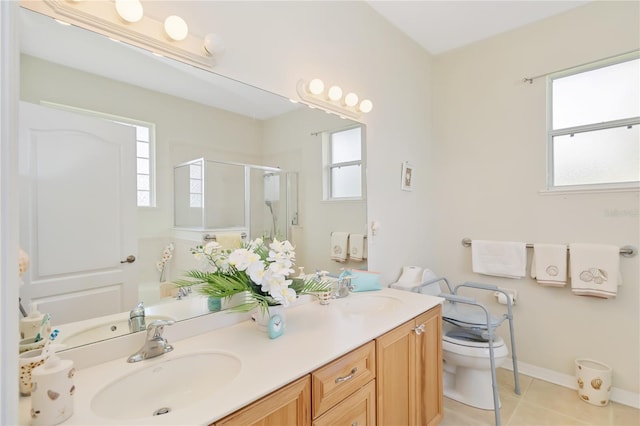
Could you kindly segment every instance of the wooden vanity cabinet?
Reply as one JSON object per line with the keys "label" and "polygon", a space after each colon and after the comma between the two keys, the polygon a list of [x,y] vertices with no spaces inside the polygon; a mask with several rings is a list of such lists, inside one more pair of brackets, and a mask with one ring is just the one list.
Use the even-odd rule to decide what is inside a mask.
{"label": "wooden vanity cabinet", "polygon": [[368,426],[374,425],[385,426],[435,426],[441,421],[443,414],[442,377],[441,305],[437,306],[366,344],[217,422],[215,426],[255,425],[268,426],[330,426],[345,425]]}
{"label": "wooden vanity cabinet", "polygon": [[263,398],[234,413],[215,423],[214,426],[266,426],[270,425],[277,426],[311,426],[311,380],[309,374],[300,379],[291,383]]}
{"label": "wooden vanity cabinet", "polygon": [[443,414],[442,379],[441,306],[439,305],[376,339],[377,377],[376,381],[377,405],[377,420],[379,425],[408,425],[430,426],[439,424]]}

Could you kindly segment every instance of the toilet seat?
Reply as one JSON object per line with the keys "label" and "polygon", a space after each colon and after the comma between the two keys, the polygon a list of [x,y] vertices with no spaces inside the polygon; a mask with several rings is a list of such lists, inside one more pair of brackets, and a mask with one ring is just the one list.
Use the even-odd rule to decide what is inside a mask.
{"label": "toilet seat", "polygon": [[[472,348],[489,349],[489,342],[475,341],[448,336],[446,334],[442,336],[443,341],[447,342],[451,344],[459,346],[463,346]],[[504,346],[504,341],[500,336],[495,336],[494,340],[493,347],[496,348]]]}

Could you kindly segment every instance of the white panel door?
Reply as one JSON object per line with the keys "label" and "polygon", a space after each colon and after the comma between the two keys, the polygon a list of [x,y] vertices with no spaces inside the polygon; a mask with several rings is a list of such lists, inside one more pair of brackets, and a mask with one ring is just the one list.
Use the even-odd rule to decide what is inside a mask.
{"label": "white panel door", "polygon": [[19,133],[21,222],[20,239],[22,248],[31,256],[31,266],[23,278],[24,282],[21,292],[22,302],[36,301],[40,311],[51,313],[53,324],[60,324],[128,310],[136,304],[138,284],[134,281],[136,264],[124,262],[128,257],[137,255],[135,147],[136,141],[135,128],[110,121],[23,102],[20,106],[20,126]]}

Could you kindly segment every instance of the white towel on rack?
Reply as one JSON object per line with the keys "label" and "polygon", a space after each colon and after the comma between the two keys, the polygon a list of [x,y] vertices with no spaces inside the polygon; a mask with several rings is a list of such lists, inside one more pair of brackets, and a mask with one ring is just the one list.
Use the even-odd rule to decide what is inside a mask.
{"label": "white towel on rack", "polygon": [[620,251],[617,246],[601,244],[573,243],[569,245],[570,251],[570,269],[572,293],[578,295],[593,296],[603,298],[612,298],[617,296],[617,288],[620,283]]}
{"label": "white towel on rack", "polygon": [[333,232],[331,235],[331,253],[331,259],[338,262],[345,262],[347,258],[348,252],[348,243],[349,233],[345,232]]}
{"label": "white towel on rack", "polygon": [[535,243],[533,246],[533,254],[530,274],[532,278],[536,279],[539,284],[543,286],[562,287],[566,286],[567,282],[567,246],[560,244],[543,244]]}
{"label": "white towel on rack", "polygon": [[365,238],[363,234],[349,234],[349,255],[350,259],[357,262],[362,261],[366,258],[366,254],[365,247],[366,242]]}
{"label": "white towel on rack", "polygon": [[215,235],[215,239],[220,245],[223,249],[234,250],[242,247],[243,240],[241,233],[221,233]]}
{"label": "white towel on rack", "polygon": [[482,240],[472,240],[472,268],[473,272],[481,274],[511,278],[523,278],[526,274],[526,266],[527,262],[526,249],[526,243],[522,242],[490,241]]}

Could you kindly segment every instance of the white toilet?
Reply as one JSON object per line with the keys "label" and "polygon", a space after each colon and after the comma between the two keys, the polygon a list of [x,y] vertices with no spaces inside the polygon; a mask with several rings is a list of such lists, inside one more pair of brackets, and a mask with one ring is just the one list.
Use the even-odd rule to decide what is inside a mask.
{"label": "white toilet", "polygon": [[[443,375],[444,395],[449,398],[474,407],[487,410],[493,410],[494,406],[489,348],[489,342],[477,341],[470,338],[455,336],[460,329],[444,322],[443,327]],[[508,355],[508,350],[502,338],[496,336],[494,340],[494,350],[495,368],[501,367]]]}
{"label": "white toilet", "polygon": [[[446,321],[443,324],[443,375],[444,395],[449,398],[474,407],[487,410],[494,410],[494,398],[489,343],[466,328],[458,327]],[[389,286],[394,288],[438,296],[442,293],[439,282],[424,286],[416,290],[416,285],[438,278],[431,270],[413,266],[405,266],[398,281]],[[500,367],[505,361],[510,352],[501,337],[495,335],[493,344],[495,368]],[[516,380],[516,393],[519,393],[519,388]],[[445,310],[442,316],[449,316]],[[480,312],[481,322],[484,315]]]}

